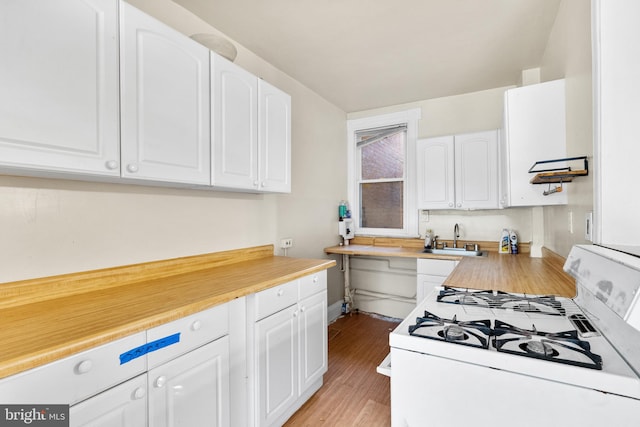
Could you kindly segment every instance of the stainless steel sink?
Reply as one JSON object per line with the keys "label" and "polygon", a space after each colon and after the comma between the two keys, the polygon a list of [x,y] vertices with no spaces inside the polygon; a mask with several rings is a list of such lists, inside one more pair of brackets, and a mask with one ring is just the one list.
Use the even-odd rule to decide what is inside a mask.
{"label": "stainless steel sink", "polygon": [[463,248],[453,248],[433,249],[429,249],[425,248],[422,253],[428,253],[436,255],[449,255],[458,256],[487,257],[488,255],[487,251],[466,250]]}

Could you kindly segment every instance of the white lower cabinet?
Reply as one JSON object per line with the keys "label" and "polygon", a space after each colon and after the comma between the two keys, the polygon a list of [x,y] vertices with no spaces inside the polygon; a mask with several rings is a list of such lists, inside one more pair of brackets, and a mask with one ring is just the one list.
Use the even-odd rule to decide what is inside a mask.
{"label": "white lower cabinet", "polygon": [[[0,380],[0,402],[4,404],[68,404],[73,405],[99,393],[146,372],[146,360],[143,356],[124,361],[120,356],[145,344],[145,332],[141,332],[106,344],[6,378]],[[59,386],[64,383],[64,387]]]}
{"label": "white lower cabinet", "polygon": [[148,371],[149,405],[149,427],[190,426],[229,426],[229,345],[228,338],[226,336]]}
{"label": "white lower cabinet", "polygon": [[[253,402],[253,408],[249,408],[254,415],[253,426],[265,426],[282,425],[322,384],[322,378],[328,367],[326,271],[322,271],[256,294],[249,305],[249,327],[253,332],[253,348],[248,349],[254,360],[254,375],[250,376],[254,383],[250,387],[250,397],[249,402]],[[295,291],[295,299],[291,301],[292,291]]]}
{"label": "white lower cabinet", "polygon": [[416,302],[420,303],[425,297],[434,287],[442,285],[459,261],[438,259],[417,259],[417,279]]}
{"label": "white lower cabinet", "polygon": [[127,427],[138,427],[147,425],[147,375],[143,374],[71,407],[69,421],[70,427],[112,427],[116,426]]}
{"label": "white lower cabinet", "polygon": [[299,312],[296,304],[259,321],[255,325],[257,364],[256,378],[259,410],[258,415],[258,425],[263,426],[271,425],[297,400],[298,390],[298,348],[297,317]]}
{"label": "white lower cabinet", "polygon": [[327,293],[325,291],[299,301],[300,313],[298,317],[298,327],[299,347],[300,351],[299,358],[299,390],[301,395],[320,379],[327,370],[328,362],[327,312]]}
{"label": "white lower cabinet", "polygon": [[319,272],[211,308],[19,374],[0,379],[0,404],[70,404],[70,425],[74,427],[130,427],[271,426],[281,425],[320,388],[328,365],[326,270]]}

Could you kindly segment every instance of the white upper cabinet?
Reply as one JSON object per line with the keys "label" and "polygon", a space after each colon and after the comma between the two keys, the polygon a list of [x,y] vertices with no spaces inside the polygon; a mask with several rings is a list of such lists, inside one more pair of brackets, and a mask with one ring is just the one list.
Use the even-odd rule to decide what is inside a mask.
{"label": "white upper cabinet", "polygon": [[258,183],[257,168],[258,155],[257,136],[257,78],[250,73],[216,54],[211,53],[212,74],[212,107],[213,141],[212,184],[216,186],[245,189],[250,188],[256,188]]}
{"label": "white upper cabinet", "polygon": [[463,209],[493,209],[498,208],[498,179],[499,175],[498,164],[498,131],[488,131],[486,132],[472,133],[455,136],[455,171],[456,193],[456,208]]}
{"label": "white upper cabinet", "polygon": [[418,209],[453,209],[455,204],[455,186],[454,181],[455,177],[454,170],[455,165],[454,156],[454,136],[445,136],[419,140],[417,142]]}
{"label": "white upper cabinet", "polygon": [[640,213],[640,198],[633,190],[639,182],[637,171],[640,154],[640,93],[640,51],[638,41],[640,37],[640,27],[637,23],[640,16],[640,2],[632,0],[618,1],[597,0],[592,2],[593,27],[592,32],[594,71],[593,79],[594,91],[594,190],[595,196],[594,243],[609,245],[639,246],[640,242],[640,228],[637,224]]}
{"label": "white upper cabinet", "polygon": [[260,189],[264,191],[277,192],[291,192],[291,97],[279,89],[262,80],[258,80],[258,101],[259,123],[258,141],[259,165],[258,172]]}
{"label": "white upper cabinet", "polygon": [[486,131],[473,133],[424,139],[417,142],[418,190],[418,209],[498,209],[498,131]]}
{"label": "white upper cabinet", "polygon": [[[502,177],[500,203],[502,207],[519,206],[561,205],[567,203],[567,192],[559,192],[544,197],[543,192],[547,189],[547,185],[529,184],[534,175],[528,172],[536,161],[553,160],[566,158],[565,87],[564,79],[506,90],[504,101],[505,106],[501,156]],[[563,163],[555,163],[552,167],[562,167]]]}
{"label": "white upper cabinet", "polygon": [[3,0],[0,5],[0,164],[6,167],[99,175],[119,176],[118,67],[117,2],[110,0]]}
{"label": "white upper cabinet", "polygon": [[121,51],[122,143],[122,177],[205,185],[210,183],[210,138],[209,51],[203,46],[126,3],[121,2]]}
{"label": "white upper cabinet", "polygon": [[204,46],[123,1],[111,0],[2,0],[0,6],[0,171],[16,174],[107,180],[114,182],[148,181],[168,185],[260,192],[291,192],[291,100],[290,96],[209,50]]}
{"label": "white upper cabinet", "polygon": [[212,109],[213,137],[212,186],[262,192],[290,192],[291,101],[290,96],[216,54],[211,53],[212,70]]}

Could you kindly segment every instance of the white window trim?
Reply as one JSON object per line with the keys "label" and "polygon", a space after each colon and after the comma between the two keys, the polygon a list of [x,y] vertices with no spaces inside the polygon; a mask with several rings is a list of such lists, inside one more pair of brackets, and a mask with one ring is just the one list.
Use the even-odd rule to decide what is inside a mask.
{"label": "white window trim", "polygon": [[[421,108],[415,108],[409,110],[375,116],[349,120],[347,122],[348,145],[347,149],[348,171],[348,197],[350,202],[354,226],[356,235],[382,236],[389,237],[419,237],[418,224],[419,220],[416,204],[416,143],[418,136],[418,123],[421,118]],[[356,154],[356,144],[355,135],[357,131],[402,124],[406,124],[407,128],[405,160],[406,168],[406,177],[405,182],[406,186],[403,210],[404,215],[403,222],[404,226],[403,230],[395,229],[360,228],[359,207],[359,200],[355,197],[358,193],[356,175],[358,168]]]}

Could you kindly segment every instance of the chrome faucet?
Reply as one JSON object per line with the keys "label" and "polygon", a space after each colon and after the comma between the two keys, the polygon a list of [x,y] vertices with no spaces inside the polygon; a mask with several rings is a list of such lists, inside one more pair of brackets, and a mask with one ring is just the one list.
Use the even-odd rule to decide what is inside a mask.
{"label": "chrome faucet", "polygon": [[453,247],[453,248],[457,248],[457,239],[460,237],[459,232],[459,226],[457,222],[454,227]]}

